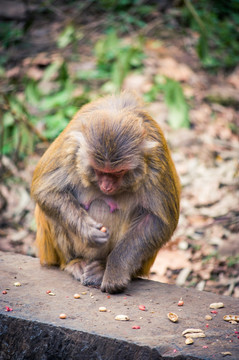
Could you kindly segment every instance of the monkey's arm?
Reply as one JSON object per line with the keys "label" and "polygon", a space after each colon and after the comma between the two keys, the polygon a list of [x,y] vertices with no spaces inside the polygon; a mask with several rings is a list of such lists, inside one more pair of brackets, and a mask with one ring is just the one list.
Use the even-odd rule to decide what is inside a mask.
{"label": "monkey's arm", "polygon": [[146,275],[155,258],[158,251],[170,238],[177,225],[179,214],[179,185],[176,178],[167,172],[168,178],[158,179],[157,183],[167,184],[167,186],[150,186],[148,182],[145,186],[146,192],[142,191],[142,202],[144,202],[144,206],[136,208],[132,215],[131,226],[108,257],[107,265],[101,288],[104,291],[112,293],[124,290],[131,278],[137,275]]}
{"label": "monkey's arm", "polygon": [[144,269],[145,264],[147,268],[147,263],[151,263],[157,252],[165,242],[167,242],[171,234],[170,226],[166,224],[158,217],[145,211],[135,219],[133,224],[129,230],[109,255],[103,280],[101,287],[101,290],[106,292],[113,293],[123,291],[126,287],[131,278],[137,275],[146,275]]}
{"label": "monkey's arm", "polygon": [[99,246],[107,241],[109,233],[100,231],[102,225],[93,220],[81,206],[80,204],[74,196],[72,190],[73,186],[67,176],[67,172],[57,167],[49,172],[39,173],[38,171],[34,176],[32,188],[32,196],[42,210],[47,216],[63,226],[66,231],[78,235],[80,240],[87,242],[91,246]]}

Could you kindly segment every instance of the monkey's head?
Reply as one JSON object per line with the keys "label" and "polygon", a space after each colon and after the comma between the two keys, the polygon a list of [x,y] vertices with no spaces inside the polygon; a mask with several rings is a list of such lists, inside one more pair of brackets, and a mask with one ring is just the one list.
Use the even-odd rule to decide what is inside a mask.
{"label": "monkey's head", "polygon": [[78,160],[78,171],[80,171],[84,186],[95,185],[105,194],[110,195],[126,191],[134,191],[146,174],[146,163],[144,159],[146,151],[151,147],[151,142],[146,141],[143,125],[142,117],[136,113],[125,109],[120,111],[104,109],[98,109],[85,114],[82,123],[80,146],[77,154]]}

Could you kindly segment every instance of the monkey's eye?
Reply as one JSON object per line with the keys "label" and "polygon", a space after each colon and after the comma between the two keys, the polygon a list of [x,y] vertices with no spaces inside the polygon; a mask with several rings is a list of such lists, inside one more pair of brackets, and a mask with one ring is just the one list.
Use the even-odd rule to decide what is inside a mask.
{"label": "monkey's eye", "polygon": [[117,172],[114,172],[114,176],[119,177],[123,175],[125,175],[123,174],[127,171],[123,170],[121,170]]}

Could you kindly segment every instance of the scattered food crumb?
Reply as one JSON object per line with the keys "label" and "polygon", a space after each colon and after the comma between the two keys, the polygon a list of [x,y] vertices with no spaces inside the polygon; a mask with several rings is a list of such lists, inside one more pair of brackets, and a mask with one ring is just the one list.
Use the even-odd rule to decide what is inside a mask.
{"label": "scattered food crumb", "polygon": [[171,312],[167,314],[169,320],[175,323],[176,322],[178,321],[178,315],[174,313]]}
{"label": "scattered food crumb", "polygon": [[117,315],[115,318],[115,320],[124,321],[129,321],[130,320],[128,316],[126,315]]}
{"label": "scattered food crumb", "polygon": [[74,293],[74,298],[77,299],[81,298],[80,294],[76,293],[75,295]]}
{"label": "scattered food crumb", "polygon": [[221,352],[221,355],[225,356],[229,356],[227,355],[231,356],[233,354],[230,352]]}
{"label": "scattered food crumb", "polygon": [[99,307],[99,311],[102,312],[107,312],[107,308],[102,306],[103,307]]}
{"label": "scattered food crumb", "polygon": [[67,318],[66,314],[62,313],[59,315],[60,320],[61,319],[66,319]]}
{"label": "scattered food crumb", "polygon": [[224,303],[220,302],[216,303],[211,303],[210,306],[211,309],[216,309],[223,308],[224,307]]}
{"label": "scattered food crumb", "polygon": [[191,337],[187,337],[185,341],[185,344],[188,345],[195,343],[194,342],[192,338]]}
{"label": "scattered food crumb", "polygon": [[189,328],[185,330],[181,334],[187,338],[189,337],[194,338],[201,338],[205,337],[205,335],[203,331],[204,330],[199,329]]}
{"label": "scattered food crumb", "polygon": [[226,321],[233,322],[231,321],[239,322],[239,315],[226,315],[222,318]]}
{"label": "scattered food crumb", "polygon": [[178,306],[183,306],[184,304],[184,300],[183,302],[182,297],[178,302]]}

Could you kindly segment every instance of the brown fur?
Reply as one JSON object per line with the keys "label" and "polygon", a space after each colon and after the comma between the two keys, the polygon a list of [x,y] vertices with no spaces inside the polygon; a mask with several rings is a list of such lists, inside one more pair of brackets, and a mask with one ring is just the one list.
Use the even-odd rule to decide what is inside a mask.
{"label": "brown fur", "polygon": [[[148,115],[134,96],[128,93],[124,93],[119,96],[106,97],[83,107],[75,116],[66,128],[52,144],[41,159],[34,173],[32,187],[32,195],[36,202],[37,240],[41,264],[58,265],[67,270],[85,285],[101,286],[101,290],[113,293],[124,290],[131,278],[148,274],[159,249],[169,240],[177,225],[179,213],[179,196],[180,190],[179,181],[163,133],[155,121]],[[106,177],[106,184],[113,183],[113,195],[102,192],[100,184]],[[105,233],[99,231],[102,225],[108,229]],[[95,169],[102,169],[102,175],[98,175]],[[123,175],[114,176],[123,169]]]}

